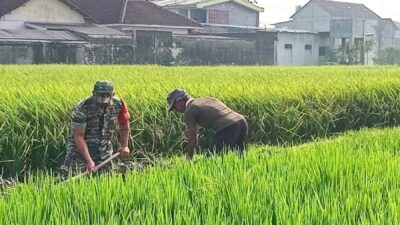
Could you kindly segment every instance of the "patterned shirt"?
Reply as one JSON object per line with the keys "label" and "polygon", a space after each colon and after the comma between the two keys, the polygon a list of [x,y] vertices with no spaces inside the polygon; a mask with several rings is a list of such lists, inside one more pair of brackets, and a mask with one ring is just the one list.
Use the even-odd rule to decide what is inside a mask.
{"label": "patterned shirt", "polygon": [[[85,129],[85,134],[84,138],[87,144],[91,156],[94,161],[101,161],[111,156],[113,152],[111,141],[113,131],[115,130],[117,123],[123,125],[129,122],[130,116],[126,106],[123,100],[117,97],[113,97],[110,105],[104,106],[99,106],[93,99],[93,97],[88,97],[76,105],[72,112],[71,121],[72,129]],[[68,141],[67,152],[67,158],[79,158],[81,161],[83,158],[77,150],[72,134]]]}

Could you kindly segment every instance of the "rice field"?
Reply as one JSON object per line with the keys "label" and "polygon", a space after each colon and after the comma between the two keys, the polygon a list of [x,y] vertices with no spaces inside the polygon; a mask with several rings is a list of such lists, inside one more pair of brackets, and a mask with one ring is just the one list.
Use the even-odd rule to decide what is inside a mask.
{"label": "rice field", "polygon": [[[133,117],[131,122],[132,134],[130,145],[135,157],[153,159],[157,157],[178,155],[182,153],[184,145],[184,124],[180,115],[168,112],[165,99],[168,92],[177,87],[186,89],[193,97],[212,96],[219,98],[232,108],[246,116],[250,126],[250,143],[288,146],[338,134],[348,130],[355,130],[365,127],[388,127],[400,125],[400,69],[396,67],[226,67],[169,67],[147,66],[84,66],[38,65],[36,66],[0,66],[0,164],[2,173],[8,175],[25,174],[33,170],[49,168],[57,169],[64,158],[66,140],[70,127],[70,113],[74,105],[83,98],[90,95],[95,81],[99,79],[109,79],[115,83],[117,95],[124,98]],[[201,130],[201,148],[207,148],[211,133]]]}
{"label": "rice field", "polygon": [[64,184],[56,184],[52,176],[43,175],[29,179],[27,183],[9,190],[0,197],[0,224],[166,224],[400,224],[400,157],[399,153],[400,139],[400,128],[393,129],[376,129],[347,133],[336,138],[317,141],[293,147],[253,146],[244,158],[240,160],[234,153],[223,157],[203,158],[199,155],[193,163],[188,162],[182,157],[176,157],[170,160],[168,165],[160,165],[141,172],[134,172],[126,176],[125,182],[119,175],[79,180]]}
{"label": "rice field", "polygon": [[[19,184],[12,188],[0,189],[0,224],[172,224],[400,224],[400,150],[400,103],[400,67],[170,67],[148,66],[86,66],[38,65],[34,66],[0,66],[0,176],[18,176]],[[130,146],[134,158],[156,162],[155,166],[123,175],[117,174],[81,179],[63,184],[59,183],[58,170],[65,154],[65,145],[70,129],[70,112],[77,102],[90,95],[95,81],[102,79],[113,80],[117,94],[125,100],[132,116]],[[219,98],[232,108],[247,117],[250,129],[250,148],[243,159],[232,153],[223,156],[206,158],[199,154],[190,163],[182,156],[185,139],[183,117],[168,111],[165,98],[168,92],[178,87],[187,90],[193,97],[212,96]],[[210,144],[212,133],[201,128],[199,153]]]}

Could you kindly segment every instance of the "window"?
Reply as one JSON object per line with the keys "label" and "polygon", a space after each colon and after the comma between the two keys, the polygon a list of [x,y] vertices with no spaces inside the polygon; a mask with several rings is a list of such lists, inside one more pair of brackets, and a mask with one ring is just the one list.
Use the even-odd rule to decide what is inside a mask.
{"label": "window", "polygon": [[229,24],[229,11],[221,10],[209,10],[209,23],[214,24]]}
{"label": "window", "polygon": [[285,44],[284,48],[285,46],[285,49],[292,49],[292,44]]}
{"label": "window", "polygon": [[327,47],[319,47],[319,56],[326,56],[327,54]]}
{"label": "window", "polygon": [[312,49],[312,45],[305,45],[305,50],[311,50]]}
{"label": "window", "polygon": [[206,23],[207,21],[206,22],[207,16],[207,11],[203,9],[191,9],[190,12],[190,18],[200,23]]}

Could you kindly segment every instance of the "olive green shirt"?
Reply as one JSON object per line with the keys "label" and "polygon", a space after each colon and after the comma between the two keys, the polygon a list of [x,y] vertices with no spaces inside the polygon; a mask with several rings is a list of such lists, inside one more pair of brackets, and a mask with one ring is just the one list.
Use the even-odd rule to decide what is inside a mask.
{"label": "olive green shirt", "polygon": [[196,128],[196,124],[197,124],[205,128],[212,129],[216,132],[218,132],[231,125],[245,118],[241,114],[237,113],[229,108],[223,103],[216,98],[208,97],[203,97],[205,98],[189,99],[186,105],[186,110],[184,114],[185,119],[188,129],[192,128]]}

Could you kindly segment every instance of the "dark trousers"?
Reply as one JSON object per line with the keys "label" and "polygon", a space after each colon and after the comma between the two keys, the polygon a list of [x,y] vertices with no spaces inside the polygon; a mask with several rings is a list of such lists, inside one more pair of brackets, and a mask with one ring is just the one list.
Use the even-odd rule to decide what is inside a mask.
{"label": "dark trousers", "polygon": [[225,128],[217,133],[216,134],[212,147],[212,149],[215,153],[219,154],[223,152],[223,150],[230,150],[234,149],[239,151],[239,153],[243,153],[245,149],[246,141],[248,133],[248,127],[247,120],[243,119]]}

